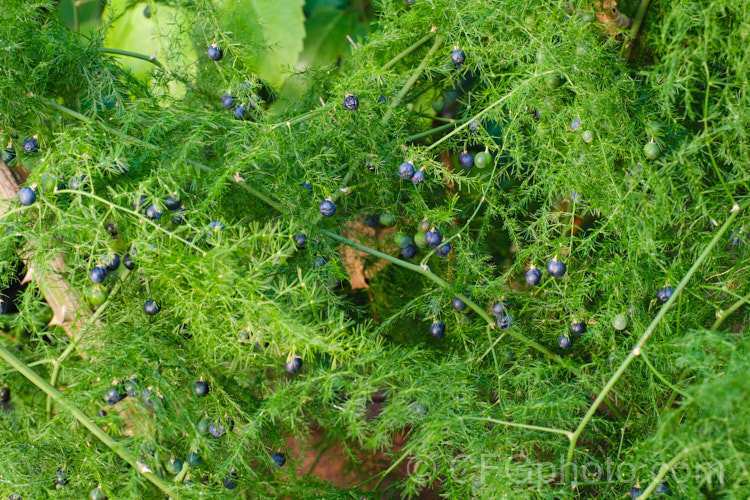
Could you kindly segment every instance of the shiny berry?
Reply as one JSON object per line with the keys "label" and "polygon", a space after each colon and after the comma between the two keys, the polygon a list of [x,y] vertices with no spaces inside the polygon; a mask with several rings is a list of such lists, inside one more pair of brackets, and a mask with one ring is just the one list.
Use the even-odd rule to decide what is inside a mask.
{"label": "shiny berry", "polygon": [[454,64],[456,67],[460,66],[465,62],[466,56],[465,52],[464,51],[459,49],[454,49],[451,55],[451,59]]}
{"label": "shiny berry", "polygon": [[423,234],[428,232],[430,228],[430,223],[427,221],[423,221],[419,223],[418,227],[418,231]]}
{"label": "shiny berry", "polygon": [[586,332],[586,327],[585,323],[581,322],[573,322],[570,326],[570,333],[576,335],[580,336]]}
{"label": "shiny berry", "polygon": [[421,183],[425,180],[425,175],[423,171],[421,170],[417,170],[411,178],[412,184],[417,185]]}
{"label": "shiny berry", "polygon": [[194,383],[193,392],[196,396],[201,397],[205,397],[210,391],[209,384],[204,381],[200,380]]}
{"label": "shiny berry", "polygon": [[354,111],[359,108],[359,99],[355,95],[347,94],[344,99],[343,103],[345,108],[349,110]]}
{"label": "shiny berry", "polygon": [[532,265],[525,275],[525,280],[529,286],[535,286],[539,284],[542,278],[542,274],[540,270],[533,265]]}
{"label": "shiny berry", "polygon": [[468,126],[470,133],[474,133],[478,132],[480,128],[480,124],[478,121],[474,120],[475,121],[470,122]]}
{"label": "shiny berry", "polygon": [[436,338],[440,338],[444,336],[445,332],[445,324],[441,321],[436,321],[431,325],[430,329],[430,333],[432,337]]}
{"label": "shiny berry", "polygon": [[570,337],[566,334],[563,334],[558,337],[557,341],[559,346],[563,349],[570,349],[572,346],[572,341]]}
{"label": "shiny berry", "polygon": [[11,394],[11,393],[10,389],[6,387],[2,387],[1,389],[0,387],[0,403],[6,403],[10,400]]}
{"label": "shiny berry", "polygon": [[105,289],[100,286],[96,285],[94,287],[87,291],[86,296],[87,301],[93,306],[97,307],[103,304],[107,299],[107,293]]}
{"label": "shiny berry", "polygon": [[287,361],[285,364],[285,369],[288,373],[293,374],[299,372],[303,365],[303,361],[301,357],[297,356],[292,359]]}
{"label": "shiny berry", "polygon": [[246,109],[243,105],[239,105],[234,109],[233,114],[235,118],[240,120],[244,119],[246,113]]}
{"label": "shiny berry", "polygon": [[175,198],[174,196],[169,196],[164,199],[164,205],[168,210],[172,210],[172,211],[176,210],[180,207],[181,203],[181,199],[179,197]]}
{"label": "shiny berry", "polygon": [[175,475],[180,473],[182,469],[183,465],[182,461],[174,458],[170,458],[165,464],[165,469],[170,473]]}
{"label": "shiny berry", "polygon": [[226,109],[232,109],[235,105],[235,97],[230,95],[231,94],[226,94],[222,96],[221,100],[222,106]]}
{"label": "shiny berry", "polygon": [[673,294],[675,292],[671,286],[665,286],[660,288],[657,292],[657,299],[662,303],[666,303]]}
{"label": "shiny berry", "polygon": [[457,312],[461,312],[465,310],[467,306],[467,304],[457,297],[454,297],[451,302],[452,306]]}
{"label": "shiny berry", "polygon": [[465,169],[469,169],[473,167],[474,163],[474,157],[467,152],[464,152],[459,155],[459,165]]}
{"label": "shiny berry", "polygon": [[24,206],[29,206],[33,204],[36,199],[36,195],[33,189],[29,187],[24,187],[19,190],[18,195],[19,202]]}
{"label": "shiny berry", "polygon": [[649,160],[654,160],[660,157],[661,151],[658,145],[654,142],[650,142],[645,145],[643,149],[644,153]]}
{"label": "shiny berry", "polygon": [[301,183],[300,186],[302,189],[311,193],[312,191],[312,185],[309,181],[305,181]]}
{"label": "shiny berry", "polygon": [[547,262],[547,270],[549,274],[556,278],[562,277],[566,272],[566,265],[555,256],[554,258]]}
{"label": "shiny berry", "polygon": [[427,247],[425,235],[420,232],[416,232],[413,237],[414,243],[418,248],[423,249]]}
{"label": "shiny berry", "polygon": [[513,316],[508,314],[509,315],[498,315],[496,320],[498,327],[504,330],[505,330],[509,329],[512,324],[513,320]]}
{"label": "shiny berry", "polygon": [[105,265],[108,271],[114,271],[118,269],[120,264],[120,257],[119,255],[115,253],[116,254],[112,254],[110,258],[106,261]]}
{"label": "shiny berry", "polygon": [[144,304],[143,309],[146,314],[151,316],[155,315],[160,312],[160,307],[155,301],[151,300],[147,300]]}
{"label": "shiny berry", "polygon": [[425,240],[428,246],[434,248],[438,246],[442,241],[442,236],[438,230],[433,229],[425,233]]}
{"label": "shiny berry", "polygon": [[113,405],[117,403],[126,397],[127,397],[127,394],[121,391],[119,387],[113,386],[106,390],[104,398],[105,402],[109,405]]}
{"label": "shiny berry", "polygon": [[123,388],[126,394],[131,397],[135,397],[138,395],[139,383],[137,379],[130,379],[123,384]]}
{"label": "shiny berry", "polygon": [[218,61],[222,59],[223,55],[223,50],[216,45],[217,44],[213,44],[209,46],[207,50],[207,54],[210,59],[214,61]]}
{"label": "shiny berry", "polygon": [[435,251],[437,255],[441,257],[445,257],[450,253],[451,249],[451,245],[450,243],[446,243],[436,248],[436,250]]}
{"label": "shiny berry", "polygon": [[94,283],[98,284],[103,282],[106,277],[108,273],[106,267],[97,266],[90,270],[89,275],[90,280]]}
{"label": "shiny berry", "polygon": [[305,247],[307,240],[304,234],[298,234],[293,236],[293,239],[297,248],[301,249]]}
{"label": "shiny berry", "polygon": [[6,164],[6,165],[11,163],[16,157],[16,154],[14,149],[9,146],[9,147],[3,150],[1,156],[2,162]]}
{"label": "shiny berry", "polygon": [[411,179],[415,173],[415,169],[412,163],[408,162],[403,162],[398,169],[398,174],[402,179],[407,180]]}
{"label": "shiny berry", "polygon": [[399,232],[394,235],[394,241],[399,247],[400,248],[404,248],[409,245],[411,244],[411,240],[409,236],[407,234]]}
{"label": "shiny berry", "polygon": [[493,158],[491,154],[487,152],[478,152],[474,158],[474,163],[479,169],[484,168],[492,164]]}
{"label": "shiny berry", "polygon": [[582,135],[582,138],[585,142],[589,144],[593,142],[594,138],[594,136],[593,132],[589,130],[585,130]]}
{"label": "shiny berry", "polygon": [[281,467],[285,465],[286,461],[286,458],[284,454],[278,453],[273,453],[271,457],[273,462],[277,467]]}
{"label": "shiny berry", "polygon": [[39,148],[38,141],[36,137],[29,137],[24,140],[22,144],[23,151],[28,154],[38,152]]}
{"label": "shiny berry", "polygon": [[507,312],[508,304],[506,300],[500,300],[502,301],[497,301],[492,304],[490,311],[494,316],[499,316]]}
{"label": "shiny berry", "polygon": [[159,220],[162,217],[162,213],[153,205],[149,205],[145,210],[145,215],[149,218],[155,221]]}
{"label": "shiny berry", "polygon": [[228,432],[232,431],[234,427],[234,421],[226,416],[223,422],[219,421],[208,425],[208,433],[215,438],[219,438],[223,436]]}
{"label": "shiny berry", "polygon": [[626,315],[622,313],[618,313],[620,314],[615,315],[612,321],[613,327],[617,330],[623,330],[627,327],[628,321]]}
{"label": "shiny berry", "polygon": [[409,259],[415,256],[417,252],[417,248],[414,244],[409,244],[409,245],[401,249],[401,253],[402,255],[405,259]]}
{"label": "shiny berry", "polygon": [[99,487],[92,489],[89,494],[89,500],[107,500],[108,498],[102,488],[99,485]]}
{"label": "shiny berry", "polygon": [[638,487],[634,487],[629,491],[629,495],[632,500],[634,500],[640,497],[641,497],[642,493],[641,489]]}
{"label": "shiny berry", "polygon": [[230,489],[231,490],[236,488],[237,487],[237,483],[236,481],[238,477],[236,473],[232,472],[226,475],[223,479],[223,485],[226,489]]}
{"label": "shiny berry", "polygon": [[130,254],[125,254],[125,255],[122,260],[123,265],[129,270],[131,270],[135,267],[135,263],[133,259],[131,258]]}
{"label": "shiny berry", "polygon": [[336,206],[331,200],[325,200],[319,204],[319,211],[324,217],[329,217],[333,216],[336,212]]}

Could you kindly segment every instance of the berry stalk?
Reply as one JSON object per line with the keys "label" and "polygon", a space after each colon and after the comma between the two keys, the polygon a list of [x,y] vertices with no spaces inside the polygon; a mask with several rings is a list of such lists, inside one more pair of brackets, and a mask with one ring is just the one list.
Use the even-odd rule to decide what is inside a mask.
{"label": "berry stalk", "polygon": [[72,403],[65,399],[64,395],[46,381],[13,354],[0,344],[0,358],[15,369],[57,403],[69,411],[76,419],[102,442],[138,471],[147,479],[172,499],[177,500],[181,498],[176,487],[171,485],[152,472],[146,465],[138,462],[135,455],[129,450],[110,436]]}
{"label": "berry stalk", "polygon": [[685,288],[693,275],[703,263],[741,211],[745,210],[750,204],[746,203],[741,207],[734,206],[729,216],[682,279],[671,296],[662,307],[659,312],[646,329],[634,347],[609,380],[590,407],[576,429],[571,440],[567,456],[564,477],[565,483],[569,483],[573,456],[578,439],[600,405],[634,359],[639,355],[642,348]]}
{"label": "berry stalk", "polygon": [[421,46],[429,40],[433,36],[433,32],[431,32],[426,35],[404,50],[395,56],[382,67],[382,70],[387,70],[397,63],[399,61],[410,54]]}

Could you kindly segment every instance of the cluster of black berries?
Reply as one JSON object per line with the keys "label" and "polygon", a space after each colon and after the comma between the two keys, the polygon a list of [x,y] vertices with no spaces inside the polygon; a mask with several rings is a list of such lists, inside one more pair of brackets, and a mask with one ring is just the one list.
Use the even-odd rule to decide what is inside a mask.
{"label": "cluster of black berries", "polygon": [[418,185],[425,180],[425,175],[423,169],[417,171],[414,166],[411,162],[405,161],[399,166],[398,171],[398,176],[405,180],[410,180],[414,185]]}

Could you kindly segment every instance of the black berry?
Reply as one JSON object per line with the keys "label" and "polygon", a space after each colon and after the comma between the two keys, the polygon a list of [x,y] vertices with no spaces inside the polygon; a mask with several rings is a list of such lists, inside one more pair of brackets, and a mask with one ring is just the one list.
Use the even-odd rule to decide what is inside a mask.
{"label": "black berry", "polygon": [[445,324],[441,321],[436,321],[431,325],[430,329],[430,333],[432,337],[436,338],[440,338],[444,336],[445,332]]}
{"label": "black berry", "polygon": [[286,462],[286,458],[284,454],[280,453],[272,453],[271,457],[274,463],[277,467],[281,467],[285,465]]}
{"label": "black berry", "polygon": [[123,265],[129,270],[131,270],[135,267],[135,263],[133,259],[131,258],[130,254],[125,254],[125,255],[122,260]]}
{"label": "black berry", "polygon": [[186,211],[182,208],[177,208],[174,212],[171,218],[171,222],[174,224],[179,225],[183,223],[185,219],[184,212]]}
{"label": "black berry", "polygon": [[112,254],[108,261],[105,264],[106,267],[108,271],[114,271],[119,267],[120,263],[120,259],[119,255],[115,253],[116,254]]}
{"label": "black berry", "polygon": [[469,169],[473,167],[474,163],[474,157],[467,152],[464,152],[459,155],[459,163],[461,167],[465,169]]}
{"label": "black berry", "polygon": [[4,387],[0,388],[0,403],[6,403],[10,400],[11,394],[11,390],[7,387]]}
{"label": "black berry", "polygon": [[325,200],[319,204],[319,211],[324,217],[329,217],[333,216],[336,212],[336,206],[331,200]]}
{"label": "black berry", "polygon": [[513,320],[513,319],[512,315],[507,314],[509,315],[498,315],[496,320],[498,327],[504,330],[505,330],[509,329],[512,324]]}
{"label": "black berry", "polygon": [[222,106],[226,109],[232,109],[235,105],[235,97],[230,95],[231,94],[226,94],[222,96],[221,100]]}
{"label": "black berry", "polygon": [[417,252],[417,248],[414,244],[410,244],[405,247],[401,249],[402,256],[406,259],[409,259],[415,256]]}
{"label": "black berry", "polygon": [[579,335],[579,336],[585,333],[586,331],[586,327],[585,323],[581,322],[573,322],[570,326],[570,333],[575,335]]}
{"label": "black berry", "polygon": [[237,474],[233,472],[231,472],[226,475],[223,479],[223,486],[227,489],[234,489],[238,486],[236,481],[238,478]]}
{"label": "black berry", "polygon": [[557,341],[559,346],[564,349],[570,349],[572,346],[572,341],[570,337],[566,334],[563,334],[558,337]]}
{"label": "black berry", "polygon": [[38,141],[36,137],[29,137],[24,140],[22,144],[23,151],[28,154],[38,152],[39,148]]}
{"label": "black berry", "polygon": [[145,210],[145,215],[149,218],[155,221],[159,220],[162,217],[162,213],[153,205],[149,205]]}
{"label": "black berry", "polygon": [[507,311],[508,303],[504,300],[500,300],[502,301],[497,301],[492,304],[490,310],[493,315],[499,316]]}
{"label": "black berry", "polygon": [[542,276],[541,271],[532,264],[532,265],[525,275],[525,280],[529,286],[535,286],[539,284],[541,280]]}
{"label": "black berry", "polygon": [[442,236],[438,230],[433,229],[425,233],[425,240],[428,246],[434,248],[438,246],[442,241]]}
{"label": "black berry", "polygon": [[303,361],[301,357],[295,356],[293,359],[289,360],[285,363],[285,369],[288,373],[293,374],[297,373],[301,369],[303,365]]}
{"label": "black berry", "polygon": [[214,61],[218,61],[222,59],[223,55],[223,50],[216,45],[217,44],[213,44],[209,46],[207,50],[207,54],[210,59]]}
{"label": "black berry", "polygon": [[326,258],[321,256],[318,256],[314,258],[312,266],[314,270],[324,266],[328,263],[327,262]]}
{"label": "black berry", "polygon": [[181,203],[181,199],[179,197],[175,198],[174,196],[169,196],[164,199],[164,204],[167,209],[172,210],[176,210],[180,207]]}
{"label": "black berry", "polygon": [[239,105],[234,109],[233,113],[235,118],[242,120],[245,117],[246,111],[245,107],[243,105]]}
{"label": "black berry", "polygon": [[228,432],[231,432],[234,426],[233,420],[225,416],[224,422],[219,421],[219,422],[209,424],[207,429],[209,433],[212,436],[216,438],[220,438]]}
{"label": "black berry", "polygon": [[657,292],[657,299],[662,303],[666,303],[673,294],[675,292],[671,286],[665,286],[660,288]]}
{"label": "black berry", "polygon": [[359,100],[356,96],[351,94],[347,94],[344,99],[343,103],[345,107],[349,110],[354,111],[358,109],[359,107]]}
{"label": "black berry", "polygon": [[566,272],[566,265],[555,256],[547,264],[547,270],[549,274],[556,278],[562,277]]}
{"label": "black berry", "polygon": [[117,403],[123,399],[128,396],[117,386],[112,386],[106,390],[104,398],[105,403],[109,405],[113,405]]}
{"label": "black berry", "polygon": [[423,171],[421,170],[417,170],[411,178],[411,180],[414,185],[418,185],[419,184],[425,180],[425,175]]}
{"label": "black berry", "polygon": [[210,390],[209,385],[206,381],[199,380],[194,384],[193,388],[193,392],[196,396],[201,397],[207,396]]}
{"label": "black berry", "polygon": [[18,195],[19,202],[24,206],[29,206],[33,204],[36,200],[36,196],[35,192],[32,188],[28,187],[24,187],[19,190]]}
{"label": "black berry", "polygon": [[90,270],[89,275],[90,280],[94,283],[102,283],[108,274],[107,267],[97,266]]}
{"label": "black berry", "polygon": [[11,163],[16,157],[16,154],[14,149],[9,145],[9,147],[3,150],[2,153],[2,162],[6,164],[6,165]]}
{"label": "black berry", "polygon": [[365,225],[371,228],[376,228],[378,224],[380,218],[379,214],[371,214],[366,216],[365,221]]}
{"label": "black berry", "polygon": [[415,169],[412,163],[408,162],[403,162],[398,169],[398,176],[405,180],[410,180],[415,173]]}
{"label": "black berry", "polygon": [[451,249],[451,244],[449,243],[445,243],[437,248],[435,251],[437,255],[441,257],[445,257],[450,253]]}
{"label": "black berry", "polygon": [[151,316],[155,315],[160,312],[160,307],[155,301],[151,300],[147,300],[144,304],[143,309],[146,314]]}
{"label": "black berry", "polygon": [[465,62],[466,56],[465,52],[463,50],[459,49],[454,49],[451,55],[451,59],[454,64],[456,67],[460,66]]}
{"label": "black berry", "polygon": [[297,248],[301,249],[305,247],[307,240],[304,234],[297,234],[293,236],[293,239]]}
{"label": "black berry", "polygon": [[128,397],[135,397],[138,395],[138,391],[139,383],[137,379],[130,379],[123,384],[123,388]]}
{"label": "black berry", "polygon": [[478,132],[480,128],[480,124],[478,121],[474,120],[475,121],[470,122],[468,126],[470,133],[474,133]]}
{"label": "black berry", "polygon": [[452,306],[457,312],[461,312],[466,309],[467,305],[467,304],[457,297],[452,298]]}

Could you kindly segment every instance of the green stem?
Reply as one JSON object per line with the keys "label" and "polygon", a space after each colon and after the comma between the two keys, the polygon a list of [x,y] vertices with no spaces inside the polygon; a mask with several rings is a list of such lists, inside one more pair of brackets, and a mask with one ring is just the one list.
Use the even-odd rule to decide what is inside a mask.
{"label": "green stem", "polygon": [[173,238],[198,251],[205,257],[206,252],[193,243],[173,233],[157,224],[150,219],[131,209],[117,205],[96,195],[85,191],[73,190],[67,189],[69,190],[60,190],[56,193],[67,193],[81,195],[98,201],[112,208],[129,214],[149,224],[159,231],[169,236],[169,238]]}
{"label": "green stem", "polygon": [[743,305],[746,304],[750,304],[750,292],[748,294],[736,301],[729,309],[725,310],[719,312],[717,318],[710,329],[714,330],[718,330],[725,320],[729,316]]}
{"label": "green stem", "polygon": [[384,124],[388,122],[392,115],[394,109],[400,105],[404,97],[417,81],[428,64],[431,58],[440,46],[442,43],[442,39],[438,36],[430,49],[419,65],[407,81],[391,103],[388,110],[382,118],[380,123]]}
{"label": "green stem", "polygon": [[288,127],[302,122],[311,117],[326,111],[330,109],[330,106],[326,105],[322,107],[311,111],[301,115],[291,120],[277,123],[270,126],[270,131],[282,126],[286,125]]}
{"label": "green stem", "polygon": [[[113,128],[103,123],[81,114],[46,98],[42,98],[43,102],[50,107],[51,107],[83,122],[97,125],[107,132],[141,146],[154,151],[163,152],[159,147]],[[226,180],[237,183],[239,187],[254,196],[263,201],[278,211],[282,211],[282,205],[271,199],[242,181],[231,178]],[[207,173],[216,173],[215,169],[199,162],[189,159],[184,159],[185,162]]]}
{"label": "green stem", "polygon": [[148,470],[145,465],[138,462],[135,455],[129,450],[110,436],[72,403],[65,399],[64,395],[46,381],[3,346],[0,345],[0,357],[19,372],[26,378],[44,392],[58,404],[66,409],[85,427],[108,447],[117,454],[167,495],[176,500],[180,498],[176,488]]}
{"label": "green stem", "polygon": [[385,71],[389,69],[399,61],[414,51],[429,40],[433,35],[432,31],[410,46],[395,56],[381,68]]}
{"label": "green stem", "polygon": [[551,428],[532,425],[499,420],[483,417],[458,417],[462,420],[466,420],[487,421],[493,423],[510,427],[514,427],[551,433],[563,435],[570,439],[573,437],[573,433],[569,431],[555,428]]}
{"label": "green stem", "polygon": [[644,19],[650,0],[641,0],[629,35],[621,49],[620,56],[625,59],[629,59],[634,45]]}
{"label": "green stem", "polygon": [[451,122],[428,130],[423,132],[408,136],[404,140],[408,142],[414,141],[449,129],[467,120],[465,118],[460,120],[451,120]]}
{"label": "green stem", "polygon": [[[115,285],[104,303],[99,307],[82,327],[79,331],[77,337],[72,337],[68,346],[56,360],[52,360],[54,367],[50,379],[50,386],[56,387],[59,377],[62,363],[70,356],[88,329],[93,325],[109,306],[113,297],[119,290],[123,282],[129,275],[130,271],[126,269],[121,278]],[[51,419],[53,407],[53,399],[48,396],[46,407],[46,412],[47,420]]]}
{"label": "green stem", "polygon": [[600,405],[636,356],[640,354],[641,350],[657,327],[685,288],[695,272],[699,269],[710,253],[741,211],[748,207],[747,202],[742,208],[733,207],[732,212],[688,271],[678,285],[670,298],[662,307],[659,312],[646,329],[634,347],[609,380],[590,407],[576,429],[570,443],[565,468],[565,481],[567,484],[570,480],[571,467],[573,456],[578,439]]}
{"label": "green stem", "polygon": [[653,492],[669,471],[681,460],[691,452],[688,448],[685,448],[667,463],[661,466],[657,474],[646,489],[641,494],[638,498],[642,500],[645,500],[650,497]]}
{"label": "green stem", "polygon": [[165,71],[170,76],[180,81],[192,90],[208,96],[208,97],[215,98],[215,96],[206,93],[201,89],[187,79],[172,71],[164,64],[156,59],[155,57],[129,51],[112,48],[101,47],[96,50],[101,53],[107,54],[124,56],[146,61]]}
{"label": "green stem", "polygon": [[[330,238],[374,256],[415,272],[429,279],[438,285],[443,288],[451,288],[450,284],[427,269],[420,266],[407,262],[384,253],[349,240],[329,231],[324,231],[320,232]],[[578,373],[577,368],[554,353],[542,345],[520,333],[515,331],[512,328],[506,331],[510,336],[536,350],[557,363],[567,370],[574,374]],[[468,297],[462,297],[462,301],[481,316],[493,329],[495,326],[495,320],[483,309],[476,304],[473,300]]]}

